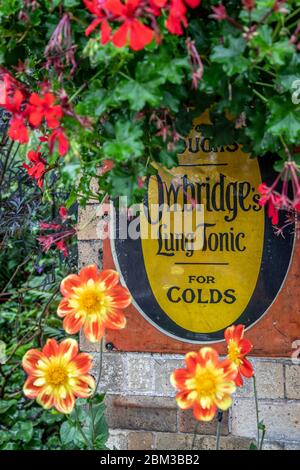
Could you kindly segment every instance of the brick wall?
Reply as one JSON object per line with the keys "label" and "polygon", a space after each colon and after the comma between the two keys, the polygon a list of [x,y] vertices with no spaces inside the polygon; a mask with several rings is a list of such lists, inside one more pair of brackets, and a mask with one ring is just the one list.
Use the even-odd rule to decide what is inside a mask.
{"label": "brick wall", "polygon": [[[182,411],[177,408],[174,398],[175,393],[169,382],[169,377],[172,370],[183,365],[183,356],[176,354],[153,354],[110,351],[105,349],[103,356],[103,368],[100,389],[107,392],[107,417],[110,429],[110,437],[108,445],[111,448],[136,450],[141,449],[191,449],[196,423],[189,411]],[[256,370],[260,415],[267,427],[265,449],[284,449],[293,450],[300,449],[300,365],[294,365],[290,359],[251,358]],[[222,426],[221,449],[248,449],[256,434],[256,427],[252,380],[246,382],[246,386],[237,392],[232,409],[225,414]],[[97,263],[101,269],[102,257],[102,242],[96,239],[96,223],[92,220],[95,206],[90,204],[87,209],[79,214],[79,222],[90,220],[89,224],[78,235],[79,267],[91,263]],[[196,449],[214,449],[215,441],[216,422],[210,423],[199,423],[194,444]],[[91,345],[81,338],[81,349],[92,353],[94,357],[94,370],[96,375],[98,357],[97,350],[99,345]]]}

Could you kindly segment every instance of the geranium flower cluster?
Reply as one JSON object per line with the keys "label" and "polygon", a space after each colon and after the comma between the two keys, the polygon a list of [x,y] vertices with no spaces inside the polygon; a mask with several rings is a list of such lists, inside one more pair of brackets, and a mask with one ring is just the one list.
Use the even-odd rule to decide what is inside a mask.
{"label": "geranium flower cluster", "polygon": [[179,407],[183,409],[188,409],[192,408],[196,419],[202,421],[211,421],[215,416],[218,409],[225,411],[232,405],[232,394],[236,391],[236,387],[243,386],[243,380],[242,376],[249,378],[255,374],[252,365],[245,356],[249,353],[252,348],[250,341],[244,338],[244,326],[242,325],[228,327],[225,332],[225,339],[227,343],[227,358],[223,360],[220,358],[216,350],[210,347],[203,347],[197,352],[189,352],[185,357],[186,368],[177,369],[171,375],[171,384],[178,389],[176,400]]}
{"label": "geranium flower cluster", "polygon": [[[61,413],[69,414],[73,409],[77,398],[87,398],[95,392],[95,379],[89,374],[92,367],[92,356],[85,353],[79,353],[78,342],[74,339],[64,339],[59,345],[55,339],[48,339],[42,350],[34,349],[29,350],[22,359],[23,367],[28,376],[23,388],[25,396],[36,401],[46,409],[54,407]],[[124,328],[126,324],[126,319],[122,311],[131,303],[131,296],[127,289],[119,285],[119,276],[116,271],[109,269],[99,272],[95,265],[89,265],[82,269],[78,275],[72,274],[66,277],[61,284],[61,292],[63,296],[58,308],[58,316],[64,318],[63,327],[68,334],[77,333],[82,328],[85,336],[92,342],[96,342],[101,339],[106,328],[119,329]],[[62,210],[62,216],[67,214]]]}
{"label": "geranium flower cluster", "polygon": [[68,141],[61,123],[63,116],[63,109],[60,104],[56,104],[57,100],[53,93],[49,91],[47,86],[42,85],[39,93],[34,92],[30,94],[27,89],[11,76],[10,72],[3,72],[1,75],[0,106],[6,109],[11,115],[8,131],[8,136],[13,140],[23,144],[29,142],[29,134],[30,130],[40,130],[42,134],[49,131],[48,138],[50,151],[52,151],[56,143],[58,144],[59,155],[64,156],[68,150]]}
{"label": "geranium flower cluster", "polygon": [[48,252],[50,248],[54,247],[62,253],[65,257],[68,255],[68,251],[66,243],[66,240],[70,238],[75,235],[76,231],[74,227],[69,223],[69,217],[67,209],[64,207],[60,207],[59,212],[60,222],[53,221],[49,223],[47,222],[40,222],[40,230],[44,233],[36,238],[42,247],[43,251]]}
{"label": "geranium flower cluster", "polygon": [[[288,161],[284,164],[284,168],[270,187],[265,183],[261,184],[258,189],[261,195],[259,202],[260,206],[268,206],[268,217],[271,218],[273,225],[278,225],[279,219],[279,210],[285,210],[291,212],[300,212],[300,187],[299,180],[300,170],[294,161]],[[289,182],[291,182],[291,192],[289,192]]]}
{"label": "geranium flower cluster", "polygon": [[100,26],[101,38],[102,45],[110,41],[117,47],[123,47],[128,44],[131,49],[137,51],[142,49],[155,39],[159,43],[161,38],[161,32],[157,21],[160,16],[167,13],[166,26],[170,34],[182,35],[188,24],[187,17],[187,5],[193,9],[200,5],[201,0],[127,0],[123,3],[119,0],[83,0],[86,7],[93,15],[95,18],[86,30],[86,35],[89,36],[94,29]]}

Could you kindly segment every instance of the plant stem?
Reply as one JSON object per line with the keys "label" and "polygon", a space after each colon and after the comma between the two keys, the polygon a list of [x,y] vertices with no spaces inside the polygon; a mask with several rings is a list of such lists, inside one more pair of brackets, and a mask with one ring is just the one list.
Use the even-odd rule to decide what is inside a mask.
{"label": "plant stem", "polygon": [[93,447],[89,441],[82,428],[80,423],[77,409],[75,404],[74,410],[75,412],[76,424],[79,431],[82,436],[88,447],[88,450],[93,449]]}
{"label": "plant stem", "polygon": [[220,443],[221,429],[221,425],[223,417],[223,412],[219,410],[218,413],[217,418],[217,422],[216,439],[216,445],[215,450],[220,450]]}
{"label": "plant stem", "polygon": [[103,359],[103,337],[100,341],[99,346],[99,361],[98,374],[95,389],[93,396],[97,393],[97,390],[100,383],[102,371]]}
{"label": "plant stem", "polygon": [[263,102],[267,103],[268,100],[255,89],[253,89],[253,93],[257,95]]}
{"label": "plant stem", "polygon": [[256,412],[257,433],[257,450],[259,447],[260,436],[259,423],[259,415],[258,400],[256,382],[256,378],[254,374],[253,376],[253,385],[255,402]]}
{"label": "plant stem", "polygon": [[195,443],[198,430],[199,424],[200,424],[198,420],[196,423],[196,424],[193,437],[192,445],[191,450],[194,450],[195,446]]}

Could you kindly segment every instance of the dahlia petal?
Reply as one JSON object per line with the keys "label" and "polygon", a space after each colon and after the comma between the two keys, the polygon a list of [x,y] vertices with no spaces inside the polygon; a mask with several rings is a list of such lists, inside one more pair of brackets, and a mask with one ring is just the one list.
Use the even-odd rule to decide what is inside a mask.
{"label": "dahlia petal", "polygon": [[72,312],[67,314],[64,319],[63,322],[63,327],[68,334],[76,334],[83,326],[85,321],[85,317],[84,316],[77,313],[77,312],[73,310]]}
{"label": "dahlia petal", "polygon": [[217,351],[210,347],[204,347],[200,349],[199,354],[200,358],[201,358],[206,362],[210,361],[215,365],[217,365],[219,362],[219,356],[217,352]]}
{"label": "dahlia petal", "polygon": [[40,391],[40,387],[37,387],[34,383],[36,379],[35,377],[31,376],[29,376],[25,382],[23,386],[23,391],[26,397],[30,399],[36,399]]}
{"label": "dahlia petal", "polygon": [[171,374],[170,379],[170,381],[173,387],[177,388],[180,390],[184,390],[186,387],[186,381],[190,379],[191,379],[191,375],[186,369],[180,368],[181,369],[177,369]]}
{"label": "dahlia petal", "polygon": [[176,401],[179,408],[184,409],[188,409],[192,407],[194,403],[194,399],[191,399],[189,390],[183,390],[176,395]]}
{"label": "dahlia petal", "polygon": [[62,413],[67,414],[71,413],[74,407],[75,403],[75,398],[73,393],[69,392],[68,392],[64,398],[59,397],[55,399],[54,404],[55,408]]}
{"label": "dahlia petal", "polygon": [[69,305],[69,301],[67,298],[63,298],[60,302],[58,306],[57,312],[58,316],[62,318],[69,314],[73,313],[75,311]]}
{"label": "dahlia petal", "polygon": [[94,281],[98,281],[100,278],[100,274],[95,264],[91,265],[89,265],[81,269],[79,276],[80,281],[82,284],[86,284],[91,278]]}
{"label": "dahlia petal", "polygon": [[52,408],[54,405],[54,399],[53,395],[47,393],[47,391],[43,390],[39,393],[39,394],[36,399],[37,403],[43,407],[43,408],[48,409]]}
{"label": "dahlia petal", "polygon": [[197,352],[190,352],[185,355],[185,362],[188,370],[192,375],[195,371],[196,367],[198,363],[198,356],[199,356]]}
{"label": "dahlia petal", "polygon": [[36,349],[32,349],[28,351],[27,351],[24,356],[22,361],[22,365],[27,374],[35,377],[39,376],[39,372],[37,368],[37,365],[38,361],[45,359],[45,358],[44,354],[40,351]]}
{"label": "dahlia petal", "polygon": [[193,413],[196,419],[202,421],[211,421],[214,417],[217,411],[216,405],[214,404],[212,404],[210,408],[202,408],[199,403],[195,403],[193,409]]}
{"label": "dahlia petal", "polygon": [[98,281],[104,284],[105,285],[105,289],[111,289],[117,285],[119,281],[119,275],[117,271],[110,269],[106,269],[101,272],[99,276]]}
{"label": "dahlia petal", "polygon": [[241,374],[239,370],[238,372],[235,379],[235,383],[237,387],[242,387],[244,382],[243,381],[242,375]]}
{"label": "dahlia petal", "polygon": [[78,353],[78,344],[76,340],[71,338],[67,338],[60,343],[59,348],[59,355],[64,357],[66,360],[70,361],[74,359]]}
{"label": "dahlia petal", "polygon": [[116,329],[116,330],[125,328],[126,324],[126,318],[121,310],[112,310],[108,313],[108,317],[105,321],[105,327],[108,328],[112,329]]}
{"label": "dahlia petal", "polygon": [[221,397],[223,398],[219,398],[215,397],[215,402],[218,408],[222,410],[222,411],[226,411],[232,404],[232,398],[230,394],[225,394]]}
{"label": "dahlia petal", "polygon": [[240,370],[241,374],[247,378],[251,378],[254,374],[254,370],[253,366],[249,360],[245,358],[242,359],[242,363],[240,366]]}
{"label": "dahlia petal", "polygon": [[48,339],[45,346],[43,347],[42,351],[44,355],[48,358],[52,357],[53,356],[57,356],[57,355],[59,351],[59,346],[56,340],[54,339]]}
{"label": "dahlia petal", "polygon": [[78,378],[72,388],[73,392],[76,397],[85,398],[90,396],[94,391],[96,386],[95,381],[93,377],[89,375],[85,376],[83,376]]}
{"label": "dahlia petal", "polygon": [[98,342],[103,337],[104,333],[104,324],[97,319],[92,319],[88,318],[88,320],[87,318],[83,327],[83,332],[86,338],[91,342]]}
{"label": "dahlia petal", "polygon": [[60,287],[61,293],[63,296],[67,297],[73,294],[73,288],[75,287],[79,287],[81,283],[81,281],[78,275],[72,274],[70,276],[69,274],[66,278],[65,277],[61,283]]}
{"label": "dahlia petal", "polygon": [[244,355],[248,354],[251,350],[253,346],[251,342],[250,341],[246,339],[242,339],[240,343],[241,353],[243,355]]}
{"label": "dahlia petal", "polygon": [[123,309],[129,306],[132,300],[132,298],[129,292],[125,287],[121,286],[117,286],[112,289],[108,290],[108,294],[111,300],[110,299],[110,304],[113,308],[122,309]]}
{"label": "dahlia petal", "polygon": [[89,354],[85,353],[81,353],[72,359],[71,364],[74,368],[76,373],[76,376],[88,374],[92,366],[92,356]]}

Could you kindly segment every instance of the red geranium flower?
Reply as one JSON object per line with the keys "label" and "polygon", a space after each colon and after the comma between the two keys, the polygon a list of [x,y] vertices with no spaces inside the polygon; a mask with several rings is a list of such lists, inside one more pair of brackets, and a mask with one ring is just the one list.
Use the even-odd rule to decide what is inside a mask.
{"label": "red geranium flower", "polygon": [[96,17],[85,31],[86,36],[89,36],[95,28],[99,25],[101,25],[100,29],[101,33],[101,43],[103,44],[107,43],[110,39],[111,35],[111,28],[107,21],[107,15],[101,6],[99,6],[99,0],[83,0],[85,5],[90,12]]}
{"label": "red geranium flower", "polygon": [[52,153],[56,142],[58,143],[58,153],[62,156],[63,156],[68,152],[69,148],[69,143],[68,138],[67,138],[63,128],[59,127],[53,130],[53,131],[48,138],[50,153]]}
{"label": "red geranium flower", "polygon": [[24,101],[24,96],[19,89],[16,90],[11,98],[9,98],[8,93],[10,87],[7,83],[4,90],[4,98],[0,105],[4,107],[7,111],[11,113],[12,115],[10,122],[10,126],[8,132],[9,137],[14,140],[22,144],[28,142],[28,133],[27,128],[24,121],[25,119],[25,112],[22,108]]}
{"label": "red geranium flower", "polygon": [[59,126],[59,123],[58,119],[62,117],[63,114],[61,106],[57,105],[54,105],[55,100],[55,96],[51,93],[46,93],[41,97],[36,93],[32,93],[29,100],[29,105],[28,109],[29,115],[29,122],[35,127],[40,126],[44,118],[49,128],[53,129]]}
{"label": "red geranium flower", "polygon": [[270,188],[264,183],[263,183],[259,185],[258,189],[262,196],[261,197],[259,201],[259,206],[264,206],[268,203],[268,217],[272,219],[272,223],[273,225],[277,225],[279,221],[279,216],[277,207],[280,202],[280,196],[272,192],[272,188]]}
{"label": "red geranium flower", "polygon": [[151,42],[154,36],[154,32],[152,29],[145,25],[138,19],[138,10],[141,5],[141,0],[126,0],[125,5],[119,0],[107,0],[105,4],[105,9],[109,12],[117,16],[118,21],[122,21],[122,24],[118,30],[113,34],[112,40],[113,44],[117,47],[124,47],[129,42],[130,48],[136,51],[143,49],[148,44]]}
{"label": "red geranium flower", "polygon": [[169,16],[166,22],[166,27],[172,34],[181,35],[183,34],[183,30],[182,26],[187,27],[188,24],[186,16],[187,9],[185,5],[186,4],[192,8],[195,8],[201,4],[201,0],[185,0],[185,2],[182,0],[171,0],[171,4]]}
{"label": "red geranium flower", "polygon": [[252,364],[247,360],[245,356],[250,352],[253,346],[250,341],[244,338],[244,326],[242,325],[228,327],[225,331],[224,336],[228,346],[228,350],[227,357],[231,361],[237,366],[238,370],[235,380],[236,385],[240,387],[243,385],[243,380],[242,376],[249,378],[254,375],[254,370]]}
{"label": "red geranium flower", "polygon": [[28,175],[33,178],[37,180],[37,185],[41,188],[43,185],[43,181],[44,175],[46,171],[46,164],[45,160],[42,159],[42,155],[38,147],[37,151],[31,150],[28,152],[27,156],[31,164],[29,165],[28,166],[25,162],[23,165],[24,168],[26,168]]}

